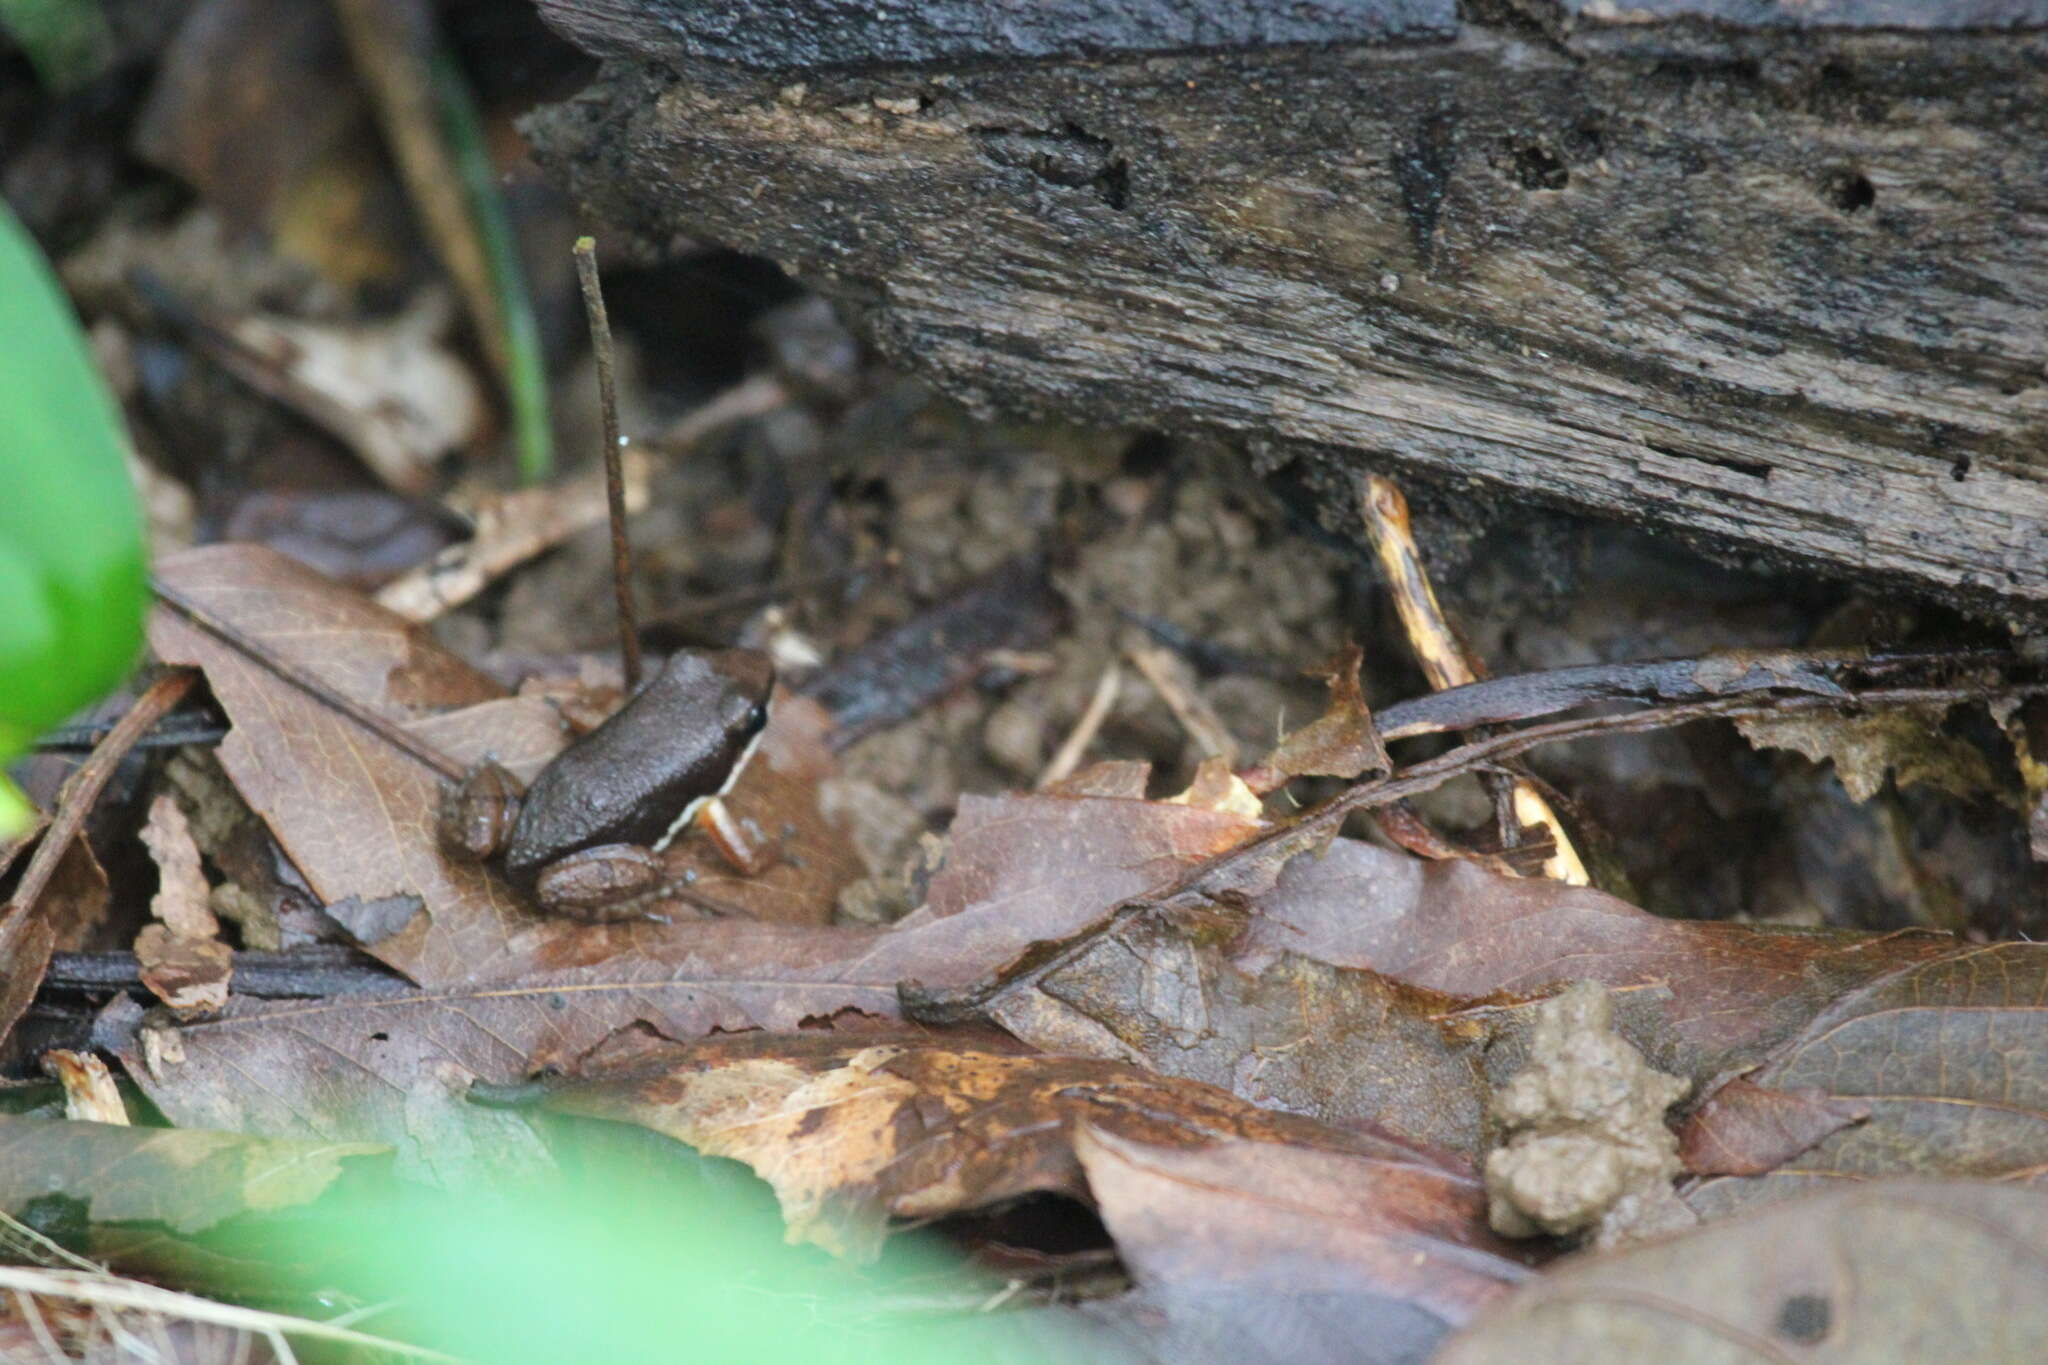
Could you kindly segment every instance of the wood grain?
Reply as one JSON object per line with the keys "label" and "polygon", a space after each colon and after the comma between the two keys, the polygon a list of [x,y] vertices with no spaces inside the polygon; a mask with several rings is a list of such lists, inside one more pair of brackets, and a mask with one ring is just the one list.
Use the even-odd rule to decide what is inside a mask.
{"label": "wood grain", "polygon": [[1259,472],[1302,458],[1335,527],[1352,523],[1338,476],[1363,466],[1673,529],[1693,540],[2023,616],[2048,608],[2048,11],[2038,0],[1954,0],[1915,7],[1910,25],[1877,0],[1799,6],[1668,0],[1627,10],[1652,22],[1599,22],[1592,2],[1466,7],[1516,16],[1413,41],[974,61],[949,51],[916,64],[769,71],[696,58],[655,0],[542,0],[544,12],[573,36],[605,15],[606,74],[584,96],[529,119],[540,155],[598,214],[654,244],[688,233],[770,256],[849,306],[883,350],[975,405],[1227,437]]}

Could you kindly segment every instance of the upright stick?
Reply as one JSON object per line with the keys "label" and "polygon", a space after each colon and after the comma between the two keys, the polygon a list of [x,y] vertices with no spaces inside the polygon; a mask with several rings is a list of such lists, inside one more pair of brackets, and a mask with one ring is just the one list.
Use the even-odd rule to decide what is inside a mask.
{"label": "upright stick", "polygon": [[625,522],[626,514],[612,339],[597,270],[594,239],[584,235],[574,244],[574,254],[591,335],[599,385],[604,439],[604,462],[609,507],[614,581],[625,691],[629,694],[637,690],[643,669],[631,579],[631,560]]}

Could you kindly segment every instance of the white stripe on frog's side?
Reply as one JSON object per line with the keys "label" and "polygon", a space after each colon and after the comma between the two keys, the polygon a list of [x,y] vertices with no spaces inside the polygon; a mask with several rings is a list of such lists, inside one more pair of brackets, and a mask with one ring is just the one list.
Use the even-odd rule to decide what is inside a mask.
{"label": "white stripe on frog's side", "polygon": [[688,828],[703,807],[729,793],[744,770],[755,756],[767,729],[766,722],[749,741],[729,770],[724,782],[716,791],[693,799],[684,807],[661,837],[653,846],[655,852],[663,851],[684,831]]}

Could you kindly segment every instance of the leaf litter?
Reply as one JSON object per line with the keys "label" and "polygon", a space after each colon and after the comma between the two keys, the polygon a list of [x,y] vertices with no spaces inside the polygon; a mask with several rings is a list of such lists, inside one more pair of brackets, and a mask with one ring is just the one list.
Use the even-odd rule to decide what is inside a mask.
{"label": "leaf litter", "polygon": [[[1855,797],[1887,802],[1886,780],[1955,774],[1975,793],[1993,780],[1973,747],[1930,731],[1928,711],[1772,709],[1792,696],[1832,706],[1888,679],[1875,660],[1793,655],[1557,669],[1402,702],[1384,732],[1367,706],[1356,647],[1338,652],[1328,709],[1247,769],[1205,762],[1178,799],[1150,802],[1144,765],[1118,762],[1067,777],[1039,796],[963,796],[949,770],[909,802],[908,839],[936,812],[953,822],[896,881],[893,926],[828,922],[866,866],[815,792],[849,764],[859,791],[891,733],[859,752],[859,731],[977,723],[970,683],[1039,650],[1033,673],[975,740],[1028,782],[1062,690],[1103,697],[1082,746],[1100,754],[1258,751],[1288,693],[1248,682],[1338,650],[1336,606],[1305,547],[1261,548],[1259,574],[1224,589],[1196,570],[1249,544],[1243,516],[1199,491],[1124,473],[1101,486],[1104,503],[1133,509],[1111,552],[1161,649],[1142,650],[1154,688],[1100,686],[1119,651],[1071,651],[1049,625],[1087,596],[1088,576],[1063,565],[1056,595],[1031,557],[1047,528],[960,496],[975,534],[923,537],[973,585],[942,610],[831,623],[830,639],[930,675],[940,703],[825,676],[770,734],[764,776],[731,796],[786,854],[764,877],[744,878],[690,839],[667,851],[678,894],[651,920],[591,926],[542,918],[491,871],[446,860],[431,830],[440,771],[168,612],[153,627],[160,658],[198,663],[232,726],[219,761],[270,832],[164,857],[165,939],[219,942],[195,911],[240,898],[268,909],[237,922],[243,948],[350,938],[364,950],[319,998],[267,999],[254,971],[185,1020],[117,998],[96,1033],[180,1133],[215,1127],[257,1141],[389,1145],[407,1176],[461,1186],[480,1168],[534,1172],[553,1158],[522,1114],[472,1103],[473,1087],[548,1075],[546,1107],[631,1120],[754,1164],[783,1194],[793,1232],[864,1253],[907,1222],[1010,1210],[1050,1195],[1094,1210],[1132,1286],[1085,1308],[1143,1358],[1416,1360],[1561,1250],[1556,1238],[1509,1244],[1486,1227],[1487,1161],[1572,1106],[1511,1107],[1496,1098],[1556,1061],[1544,1020],[1593,982],[1613,1004],[1612,1028],[1593,1029],[1633,1111],[1627,1142],[1661,1150],[1675,1127],[1684,1180],[1656,1160],[1652,1179],[1707,1218],[1853,1180],[1881,1202],[1889,1175],[1958,1172],[2020,1184],[2040,1167],[2032,944],[1975,945],[1932,933],[1834,934],[1661,919],[1602,892],[1497,876],[1472,856],[1431,864],[1339,834],[1339,810],[1295,826],[1264,794],[1290,776],[1330,775],[1365,809],[1434,760],[1388,770],[1383,738],[1529,721],[1589,698],[1622,697],[1725,715],[1834,763]],[[398,726],[457,769],[488,753],[529,777],[605,702],[575,681],[511,689],[400,619],[260,548],[217,546],[160,562],[162,579],[268,652]],[[943,464],[894,485],[905,505],[946,507],[959,479]],[[33,996],[47,941],[8,958],[13,1013]],[[416,620],[445,605],[431,564],[393,595]],[[1766,1325],[1798,1343],[1824,1310],[1806,1302]],[[0,930],[44,935],[64,900],[53,880],[41,916]],[[695,574],[729,550],[678,536]],[[1689,1087],[1666,1127],[1658,1093]],[[140,974],[162,975],[154,939]]]}
{"label": "leaf litter", "polygon": [[[1127,1323],[1195,1342],[1257,1299],[1275,1320],[1297,1315],[1290,1337],[1359,1335],[1366,1359],[1395,1359],[1524,1279],[1540,1256],[1496,1238],[1483,1226],[1483,1197],[1466,1163],[1364,1125],[1337,1126],[1245,1103],[1212,1086],[1162,1076],[1122,1063],[1036,1055],[1017,1048],[904,1039],[752,1036],[665,1049],[616,1074],[595,1074],[551,1089],[543,1102],[551,1110],[643,1124],[707,1152],[744,1161],[776,1188],[792,1240],[811,1240],[848,1256],[872,1257],[890,1219],[927,1220],[1049,1191],[1095,1204],[1139,1286]],[[1404,1313],[1428,1322],[1406,1338],[1385,1328]],[[1286,1359],[1262,1344],[1247,1359]],[[1171,1358],[1156,1340],[1147,1350]]]}
{"label": "leaf litter", "polygon": [[[1504,1190],[1533,1142],[1601,1151],[1554,1163],[1566,1183],[1605,1185],[1576,1213],[1507,1218],[1510,1231],[1569,1231],[1638,1196],[1671,1206],[1680,1142],[1657,1116],[1684,1089],[1707,1097],[1683,1121],[1690,1209],[1711,1216],[1830,1180],[1927,1172],[2014,1175],[2048,1156],[2024,1111],[1993,1136],[1931,1117],[2013,1100],[2012,1076],[1944,1064],[1968,1039],[1894,1019],[1889,1000],[1922,1000],[1936,983],[1971,1010],[2008,1009],[1988,1030],[2034,1028],[2024,984],[2041,960],[2031,944],[1972,950],[1938,935],[1813,934],[1656,918],[1590,888],[1500,876],[1468,861],[1429,863],[1349,839],[1288,840],[1263,822],[1226,769],[1171,802],[1145,801],[1142,767],[1106,764],[1039,796],[964,797],[921,908],[887,929],[822,923],[857,863],[807,835],[792,868],[826,870],[804,887],[749,884],[698,860],[693,907],[727,898],[724,917],[587,925],[540,918],[491,872],[446,861],[431,837],[437,774],[204,633],[165,616],[154,627],[160,653],[199,664],[234,726],[220,759],[322,898],[416,895],[419,908],[363,936],[366,951],[411,977],[315,1002],[233,999],[212,1017],[181,1023],[110,1013],[102,1030],[151,1100],[175,1123],[294,1140],[388,1142],[408,1175],[460,1185],[464,1160],[502,1169],[546,1160],[511,1115],[469,1103],[469,1087],[559,1072],[550,1110],[633,1121],[755,1167],[780,1193],[792,1236],[870,1255],[888,1227],[1055,1192],[1098,1209],[1135,1286],[1091,1313],[1214,1341],[1276,1312],[1309,1336],[1375,1329],[1382,1359],[1410,1359],[1525,1276],[1530,1260],[1488,1231],[1481,1164]],[[225,547],[170,561],[163,572],[255,638],[422,735],[454,765],[487,752],[529,774],[565,739],[560,719],[532,694],[515,699],[393,618],[273,556]],[[1604,1057],[1647,1056],[1614,1093],[1642,1095],[1643,1123],[1565,1100],[1567,1127],[1505,1097],[1557,1044],[1543,1041],[1571,982],[1617,1002]],[[1332,712],[1282,743],[1274,771],[1379,772],[1352,657],[1334,670]],[[787,810],[829,773],[829,715],[802,707],[762,810]],[[1867,1033],[1868,1055],[1944,1078],[1918,1097],[1873,1097],[1882,1078],[1848,1064],[1838,1040]],[[946,1036],[974,1017],[1001,1030],[972,1046],[865,1036],[905,1011]],[[355,777],[376,808],[338,809],[336,773]],[[1648,1154],[1610,1181],[1620,1149]]]}

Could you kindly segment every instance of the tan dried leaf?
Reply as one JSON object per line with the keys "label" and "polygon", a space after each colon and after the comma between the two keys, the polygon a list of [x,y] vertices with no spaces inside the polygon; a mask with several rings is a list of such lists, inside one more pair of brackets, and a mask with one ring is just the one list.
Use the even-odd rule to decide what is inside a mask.
{"label": "tan dried leaf", "polygon": [[183,811],[170,795],[155,796],[139,835],[159,870],[159,888],[151,902],[151,913],[176,936],[199,941],[218,937],[219,925],[210,908],[210,888],[201,866],[201,855]]}
{"label": "tan dried leaf", "polygon": [[65,1096],[65,1117],[69,1120],[124,1126],[129,1125],[129,1118],[110,1070],[96,1054],[65,1049],[52,1049],[42,1054],[41,1063],[44,1071],[58,1080]]}
{"label": "tan dried leaf", "polygon": [[226,1007],[233,966],[233,950],[218,940],[179,937],[161,923],[150,923],[139,932],[134,944],[140,978],[150,991],[179,1016],[210,1014]]}
{"label": "tan dried leaf", "polygon": [[1941,731],[1950,705],[1880,708],[1861,714],[1807,711],[1739,718],[1735,723],[1752,745],[1792,750],[1817,763],[1832,760],[1845,789],[1858,802],[1867,801],[1881,789],[1888,775],[1894,774],[1900,788],[1920,782],[1968,799],[1993,789],[1994,781],[1984,754],[1972,744]]}
{"label": "tan dried leaf", "polygon": [[1392,767],[1364,697],[1360,680],[1362,649],[1354,643],[1330,663],[1325,674],[1332,695],[1326,714],[1287,735],[1265,760],[1266,766],[1288,776],[1329,776],[1353,780],[1368,773],[1385,773]]}
{"label": "tan dried leaf", "polygon": [[[1106,1061],[1027,1055],[993,1037],[944,1046],[917,1035],[840,1039],[813,1033],[721,1039],[644,1051],[629,1068],[563,1084],[545,1102],[553,1110],[642,1124],[705,1151],[744,1161],[776,1187],[792,1240],[811,1240],[840,1254],[865,1258],[877,1252],[889,1219],[931,1219],[1045,1191],[1087,1197],[1090,1189],[1078,1144],[1084,1129],[1129,1160],[1161,1160],[1231,1142],[1242,1162],[1240,1213],[1250,1221],[1264,1216],[1255,1188],[1261,1161],[1320,1153],[1353,1185],[1361,1241],[1378,1243],[1389,1231],[1456,1241],[1486,1257],[1506,1251],[1481,1225],[1484,1210],[1469,1167],[1359,1123],[1342,1129],[1247,1104],[1212,1086]],[[1374,1272],[1398,1282],[1415,1269],[1407,1253],[1387,1255]],[[1510,1265],[1481,1274],[1488,1292],[1518,1269]]]}
{"label": "tan dried leaf", "polygon": [[1231,814],[1247,821],[1260,822],[1264,813],[1263,803],[1247,784],[1232,771],[1228,763],[1218,756],[1202,760],[1190,785],[1185,791],[1166,799],[1167,804],[1184,805]]}

